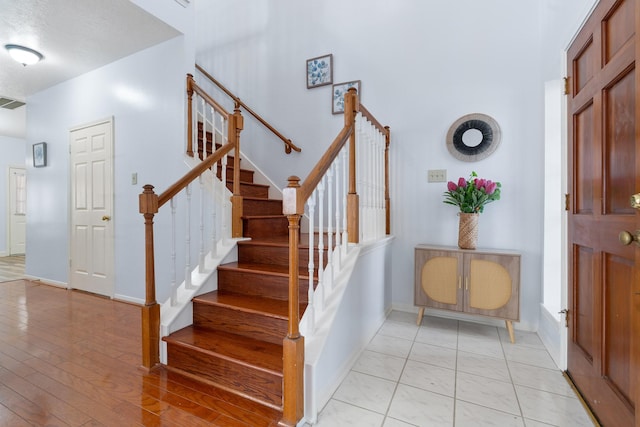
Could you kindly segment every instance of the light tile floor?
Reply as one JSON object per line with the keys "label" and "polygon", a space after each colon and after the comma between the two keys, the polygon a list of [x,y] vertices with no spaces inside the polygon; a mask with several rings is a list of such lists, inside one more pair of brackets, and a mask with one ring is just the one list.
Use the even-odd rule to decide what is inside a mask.
{"label": "light tile floor", "polygon": [[25,255],[12,255],[14,256],[0,257],[0,282],[1,282],[19,279],[24,277],[25,259]]}
{"label": "light tile floor", "polygon": [[355,427],[468,426],[531,427],[554,426],[593,426],[591,419],[536,334],[516,331],[516,343],[511,345],[506,329],[462,321],[425,316],[420,327],[415,324],[416,314],[393,311],[319,415],[316,427]]}

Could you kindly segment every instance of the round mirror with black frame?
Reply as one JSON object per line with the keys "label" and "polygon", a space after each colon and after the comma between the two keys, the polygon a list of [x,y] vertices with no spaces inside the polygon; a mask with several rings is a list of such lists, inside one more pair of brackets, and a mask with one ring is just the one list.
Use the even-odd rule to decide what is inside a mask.
{"label": "round mirror with black frame", "polygon": [[501,139],[501,132],[497,122],[491,117],[485,114],[475,113],[463,116],[454,122],[449,129],[446,140],[447,147],[450,153],[456,158],[463,161],[470,162],[481,160],[487,157],[495,151],[500,143]]}

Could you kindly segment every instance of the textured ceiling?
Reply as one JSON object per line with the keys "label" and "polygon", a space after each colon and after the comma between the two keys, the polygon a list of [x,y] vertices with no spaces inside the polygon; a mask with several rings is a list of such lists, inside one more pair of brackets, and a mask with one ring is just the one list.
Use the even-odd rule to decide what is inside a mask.
{"label": "textured ceiling", "polygon": [[[179,32],[127,0],[0,0],[0,97],[7,97],[25,101],[27,96],[161,42],[177,36]],[[20,44],[39,51],[46,57],[38,64],[25,67],[12,60],[5,48],[4,44]]]}

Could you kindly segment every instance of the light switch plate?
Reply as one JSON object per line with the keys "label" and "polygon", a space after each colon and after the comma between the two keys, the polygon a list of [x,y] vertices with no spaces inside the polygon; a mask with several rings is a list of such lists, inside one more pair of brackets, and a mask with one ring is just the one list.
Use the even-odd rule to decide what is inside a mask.
{"label": "light switch plate", "polygon": [[428,170],[428,182],[445,182],[447,181],[446,174],[446,170],[440,169],[438,170]]}

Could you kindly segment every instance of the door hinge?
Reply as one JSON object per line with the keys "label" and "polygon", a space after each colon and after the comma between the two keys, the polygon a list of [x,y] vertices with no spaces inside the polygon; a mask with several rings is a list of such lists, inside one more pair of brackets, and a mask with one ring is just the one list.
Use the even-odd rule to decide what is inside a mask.
{"label": "door hinge", "polygon": [[565,327],[569,328],[569,309],[564,309],[557,313],[560,314],[564,314],[565,318]]}
{"label": "door hinge", "polygon": [[565,210],[568,211],[570,210],[570,195],[571,194],[567,193],[565,195]]}
{"label": "door hinge", "polygon": [[565,77],[563,78],[564,82],[564,95],[569,95],[570,93],[569,77]]}

